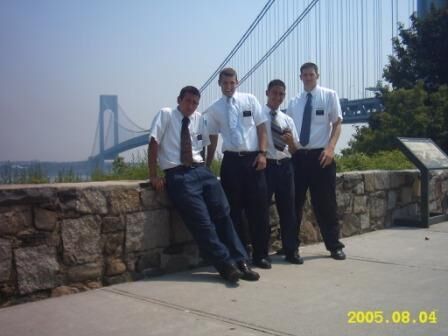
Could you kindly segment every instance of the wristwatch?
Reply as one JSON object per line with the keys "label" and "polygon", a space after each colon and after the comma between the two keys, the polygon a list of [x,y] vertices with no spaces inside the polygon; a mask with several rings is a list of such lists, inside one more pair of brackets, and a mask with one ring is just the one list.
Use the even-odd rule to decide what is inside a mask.
{"label": "wristwatch", "polygon": [[266,156],[267,155],[267,151],[265,150],[262,150],[258,151],[258,153],[263,155]]}

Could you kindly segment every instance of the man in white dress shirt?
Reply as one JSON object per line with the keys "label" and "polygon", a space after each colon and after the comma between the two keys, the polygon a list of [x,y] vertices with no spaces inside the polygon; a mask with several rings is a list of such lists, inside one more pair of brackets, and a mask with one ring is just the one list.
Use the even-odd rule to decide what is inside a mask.
{"label": "man in white dress shirt", "polygon": [[[256,97],[251,94],[238,92],[236,90],[238,84],[237,73],[233,68],[225,68],[220,73],[218,82],[223,95],[204,111],[210,136],[211,144],[208,151],[207,164],[211,164],[216,148],[218,134],[222,135],[223,142],[222,149],[224,154],[220,174],[222,184],[231,208],[231,216],[236,229],[243,243],[247,246],[251,241],[253,249],[253,264],[262,268],[271,268],[271,263],[268,254],[270,236],[267,197],[267,188],[265,176],[266,158],[266,130],[265,126],[266,118],[261,111],[261,107]],[[242,217],[243,209],[247,217],[249,226],[250,238],[246,235]]]}
{"label": "man in white dress shirt", "polygon": [[303,207],[308,189],[310,190],[312,206],[326,247],[331,253],[331,257],[337,260],[342,260],[346,258],[343,250],[344,246],[339,240],[339,226],[337,217],[336,188],[336,165],[334,159],[334,151],[341,132],[342,114],[338,94],[334,91],[317,85],[319,74],[317,65],[313,63],[304,63],[300,69],[300,77],[304,86],[304,92],[298,95],[291,100],[288,107],[287,114],[293,118],[299,137],[301,148],[294,153],[293,160],[295,171],[295,182],[297,213],[299,224],[302,219]]}
{"label": "man in white dress shirt", "polygon": [[266,91],[267,103],[263,108],[263,112],[268,119],[266,124],[268,141],[267,154],[267,162],[266,175],[268,190],[268,200],[270,201],[275,193],[275,202],[280,221],[281,236],[282,242],[282,249],[285,255],[285,260],[294,264],[303,264],[303,260],[298,253],[298,245],[299,223],[298,225],[295,205],[294,172],[290,152],[295,152],[299,145],[299,140],[295,125],[291,118],[279,109],[285,97],[286,87],[283,81],[276,79],[270,82]]}
{"label": "man in white dress shirt", "polygon": [[[255,281],[259,279],[259,274],[251,270],[247,264],[248,256],[234,228],[230,215],[230,209],[223,190],[219,182],[209,169],[205,167],[201,151],[208,145],[209,140],[203,117],[196,111],[200,98],[200,93],[198,89],[189,85],[180,91],[177,108],[162,108],[153,120],[149,135],[148,164],[150,182],[157,192],[164,191],[165,185],[170,199],[197,243],[202,256],[212,263],[225,280],[235,283],[240,279]],[[164,172],[165,177],[158,176],[157,161]]]}

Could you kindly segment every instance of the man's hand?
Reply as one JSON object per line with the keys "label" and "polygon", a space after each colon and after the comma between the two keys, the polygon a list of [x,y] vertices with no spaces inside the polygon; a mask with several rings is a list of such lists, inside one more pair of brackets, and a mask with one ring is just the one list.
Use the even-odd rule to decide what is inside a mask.
{"label": "man's hand", "polygon": [[162,192],[165,188],[165,179],[164,177],[156,176],[151,178],[150,177],[150,182],[153,188],[158,192]]}
{"label": "man's hand", "polygon": [[324,168],[332,163],[334,158],[334,149],[331,147],[326,147],[321,153],[319,157],[321,167],[323,167]]}
{"label": "man's hand", "polygon": [[256,170],[262,170],[266,168],[266,154],[262,153],[259,153],[253,163],[253,166],[256,167]]}

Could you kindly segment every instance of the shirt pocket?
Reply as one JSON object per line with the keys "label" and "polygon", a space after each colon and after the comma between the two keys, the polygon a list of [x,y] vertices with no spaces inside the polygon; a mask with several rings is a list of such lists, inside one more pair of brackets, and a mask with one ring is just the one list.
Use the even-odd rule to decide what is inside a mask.
{"label": "shirt pocket", "polygon": [[313,112],[313,116],[314,122],[318,124],[325,123],[327,122],[328,118],[328,113],[325,107],[323,106],[319,106],[315,108]]}
{"label": "shirt pocket", "polygon": [[253,112],[250,110],[246,109],[242,111],[242,123],[244,127],[248,128],[254,125]]}
{"label": "shirt pocket", "polygon": [[195,132],[197,133],[193,133],[192,136],[193,139],[192,144],[196,150],[199,150],[203,148],[203,134],[199,132]]}

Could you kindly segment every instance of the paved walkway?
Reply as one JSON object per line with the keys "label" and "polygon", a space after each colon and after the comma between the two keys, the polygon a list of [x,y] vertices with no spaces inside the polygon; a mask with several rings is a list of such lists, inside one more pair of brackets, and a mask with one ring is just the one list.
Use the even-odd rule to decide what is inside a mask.
{"label": "paved walkway", "polygon": [[[127,283],[73,295],[0,309],[0,336],[72,336],[95,335],[101,336],[144,335],[242,335],[289,335],[337,335],[383,335],[387,336],[398,335],[448,336],[448,221],[427,229],[393,228],[344,239],[348,258],[345,262],[330,259],[322,244],[303,247],[300,252],[305,258],[305,264],[298,266],[285,263],[280,257],[274,257],[272,270],[260,270],[262,278],[258,282],[252,283],[242,281],[235,287],[224,284],[211,268],[203,268],[132,283]],[[383,311],[384,322],[377,324],[348,324],[348,314],[352,311]],[[422,318],[434,310],[438,323],[419,323],[419,311]],[[406,311],[411,313],[410,324],[393,323],[393,313],[396,322]]]}

